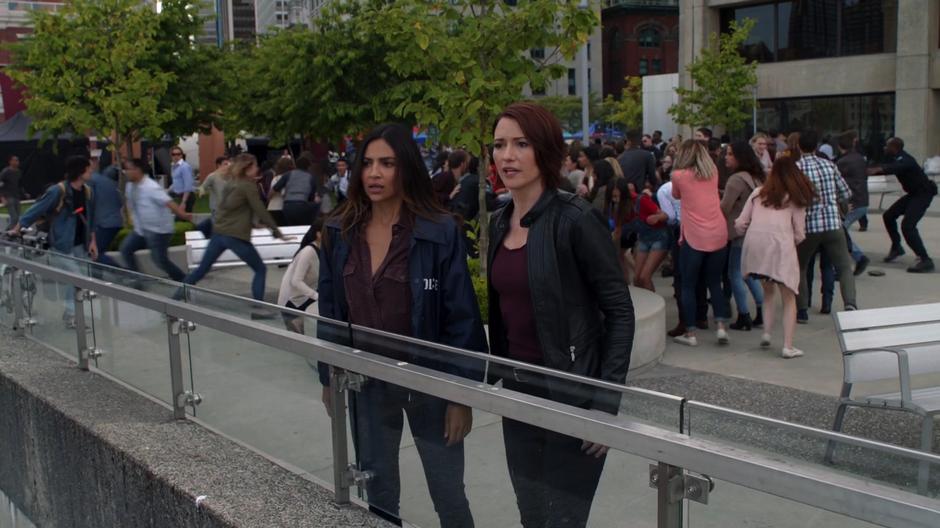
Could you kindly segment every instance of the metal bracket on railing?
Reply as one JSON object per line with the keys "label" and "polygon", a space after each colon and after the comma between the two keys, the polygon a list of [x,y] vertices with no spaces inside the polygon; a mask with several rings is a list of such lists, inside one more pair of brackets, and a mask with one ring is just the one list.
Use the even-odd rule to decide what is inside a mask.
{"label": "metal bracket on railing", "polygon": [[181,407],[188,406],[194,408],[202,403],[203,399],[201,395],[190,390],[186,390],[180,394],[179,393],[177,405]]}
{"label": "metal bracket on railing", "polygon": [[86,350],[87,350],[87,355],[89,359],[95,359],[99,358],[104,354],[102,350],[93,346],[89,346]]}
{"label": "metal bracket on railing", "polygon": [[354,485],[359,487],[363,487],[368,482],[375,477],[374,471],[366,471],[360,470],[355,464],[349,464],[344,473],[344,483],[346,486],[350,486]]}
{"label": "metal bracket on railing", "polygon": [[[668,500],[671,505],[684,499],[703,504],[708,504],[709,497],[715,486],[711,478],[706,475],[697,475],[686,472],[680,470],[670,476],[668,484]],[[658,464],[649,464],[649,487],[658,489],[660,480],[660,470]]]}
{"label": "metal bracket on railing", "polygon": [[189,334],[196,330],[197,326],[194,322],[180,319],[176,319],[175,321],[172,321],[171,331],[173,335],[178,335]]}
{"label": "metal bracket on railing", "polygon": [[367,378],[364,375],[344,370],[344,371],[337,373],[336,380],[340,392],[346,391],[361,392],[363,386]]}

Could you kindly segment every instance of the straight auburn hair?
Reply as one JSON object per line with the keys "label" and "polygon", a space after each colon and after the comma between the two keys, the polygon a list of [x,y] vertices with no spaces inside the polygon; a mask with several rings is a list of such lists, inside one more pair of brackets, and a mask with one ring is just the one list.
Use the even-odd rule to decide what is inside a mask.
{"label": "straight auburn hair", "polygon": [[496,127],[501,119],[511,119],[517,122],[525,137],[531,144],[534,150],[536,162],[546,188],[551,189],[558,188],[562,182],[561,172],[565,155],[568,151],[568,147],[564,141],[562,128],[557,118],[549,111],[540,105],[529,102],[518,102],[507,106],[494,122],[492,132],[495,133]]}
{"label": "straight auburn hair", "polygon": [[791,156],[781,156],[775,161],[766,181],[760,189],[759,196],[764,206],[776,209],[781,209],[789,205],[794,205],[801,208],[808,207],[815,199],[818,194],[814,185],[798,166],[795,159]]}
{"label": "straight auburn hair", "polygon": [[[364,189],[363,176],[365,154],[370,144],[377,140],[384,140],[394,152],[396,165],[396,184],[402,195],[404,208],[414,215],[431,220],[439,219],[450,214],[440,206],[433,192],[430,176],[421,156],[419,148],[413,138],[411,128],[397,123],[379,125],[366,136],[357,152],[349,180],[347,199],[332,213],[331,218],[338,220],[344,237],[350,232],[363,226],[371,218],[372,204]],[[324,235],[323,240],[325,244],[329,242],[328,237]]]}
{"label": "straight auburn hair", "polygon": [[673,165],[673,170],[691,169],[694,173],[696,179],[703,180],[707,180],[713,177],[717,177],[718,170],[704,142],[692,139],[689,139],[682,142],[679,147],[676,154]]}

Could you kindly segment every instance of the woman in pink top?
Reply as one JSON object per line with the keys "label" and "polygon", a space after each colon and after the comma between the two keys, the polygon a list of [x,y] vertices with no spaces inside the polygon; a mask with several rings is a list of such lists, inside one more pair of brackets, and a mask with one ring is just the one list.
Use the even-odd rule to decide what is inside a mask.
{"label": "woman in pink top", "polygon": [[796,246],[805,238],[805,209],[814,200],[816,193],[814,186],[797,166],[793,157],[781,156],[775,162],[765,184],[754,191],[747,200],[742,212],[735,221],[735,229],[740,234],[745,234],[742,255],[743,274],[761,279],[764,292],[764,332],[760,345],[766,349],[771,343],[771,334],[774,323],[774,300],[776,289],[780,291],[783,307],[784,346],[781,351],[782,358],[802,357],[803,352],[793,347],[793,339],[796,322],[796,294],[799,285],[800,275]]}
{"label": "woman in pink top", "polygon": [[[718,189],[718,171],[704,144],[694,140],[686,140],[680,146],[677,152],[671,177],[673,197],[681,201],[679,268],[680,268],[682,313],[684,321],[696,321],[696,289],[700,274],[704,269],[707,286],[710,291],[719,344],[728,344],[728,336],[724,326],[730,317],[730,305],[721,288],[721,280],[727,260],[728,229],[720,204]],[[684,335],[674,337],[676,342],[696,347],[695,327],[690,326]]]}

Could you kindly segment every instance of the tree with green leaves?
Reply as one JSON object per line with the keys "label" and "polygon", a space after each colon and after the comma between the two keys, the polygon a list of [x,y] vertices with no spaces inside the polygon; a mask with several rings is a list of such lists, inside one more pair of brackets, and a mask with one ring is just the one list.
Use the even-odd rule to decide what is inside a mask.
{"label": "tree with green leaves", "polygon": [[619,99],[615,99],[612,95],[608,95],[604,102],[605,114],[607,122],[629,129],[641,128],[643,123],[643,103],[642,99],[643,85],[642,77],[630,76],[624,78],[626,82]]}
{"label": "tree with green leaves", "polygon": [[[557,62],[559,57],[572,57],[599,22],[593,9],[580,9],[578,0],[529,0],[510,5],[502,0],[399,0],[378,5],[368,19],[372,24],[370,34],[378,35],[386,49],[385,60],[402,81],[394,85],[389,92],[391,99],[398,102],[395,111],[401,117],[413,117],[418,124],[439,129],[443,143],[463,146],[481,158],[480,211],[485,211],[485,180],[489,159],[487,145],[491,142],[493,121],[505,106],[520,99],[526,86],[536,89],[545,87],[548,81],[562,76],[567,70]],[[485,256],[487,248],[488,217],[483,213],[480,217],[479,253]],[[537,62],[530,58],[529,49],[545,49],[545,59]]]}
{"label": "tree with green leaves", "polygon": [[[580,131],[582,124],[582,98],[578,96],[546,96],[532,98],[532,102],[543,106],[556,116],[566,131],[571,132]],[[593,91],[589,98],[589,116],[593,122],[605,121],[605,113],[602,101]]]}
{"label": "tree with green leaves", "polygon": [[757,83],[756,64],[741,55],[740,50],[756,23],[751,19],[746,19],[741,23],[732,20],[728,33],[711,34],[710,43],[687,68],[692,81],[692,88],[676,88],[679,99],[678,103],[669,108],[669,112],[678,123],[693,127],[719,125],[727,131],[739,129],[751,116],[753,90]]}
{"label": "tree with green leaves", "polygon": [[163,131],[162,126],[174,117],[173,111],[161,108],[160,102],[173,78],[173,73],[152,70],[158,26],[153,23],[154,13],[152,8],[135,0],[73,0],[55,12],[31,11],[34,33],[12,46],[13,63],[6,71],[11,78],[26,89],[26,110],[33,120],[31,132],[41,131],[44,140],[67,131],[82,134],[90,132],[116,136],[119,144],[131,145],[142,137],[159,137]]}

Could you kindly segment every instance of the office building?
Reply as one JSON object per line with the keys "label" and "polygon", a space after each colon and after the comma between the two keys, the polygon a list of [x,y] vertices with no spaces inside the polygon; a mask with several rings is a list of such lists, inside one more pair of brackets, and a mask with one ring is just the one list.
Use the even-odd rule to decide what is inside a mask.
{"label": "office building", "polygon": [[207,43],[215,43],[219,45],[226,41],[237,40],[247,41],[255,39],[256,33],[255,0],[212,0],[206,3],[202,4],[201,13],[205,20],[204,30],[200,40]]}
{"label": "office building", "polygon": [[684,68],[706,44],[710,34],[726,30],[732,20],[754,19],[755,26],[741,53],[758,62],[757,111],[757,129],[794,131],[811,126],[824,135],[850,130],[858,131],[865,153],[877,161],[885,140],[893,134],[903,138],[909,151],[920,160],[940,152],[940,2],[932,0],[789,0],[750,2],[735,0],[681,0],[680,5],[680,85],[690,87],[691,81]]}
{"label": "office building", "polygon": [[312,6],[315,1],[309,0],[255,0],[256,24],[256,33],[265,34],[276,29],[284,29],[299,25],[310,25],[312,14]]}
{"label": "office building", "polygon": [[679,0],[605,0],[601,14],[602,20],[603,64],[603,94],[619,96],[625,84],[625,77],[676,73],[678,69],[679,37]]}

